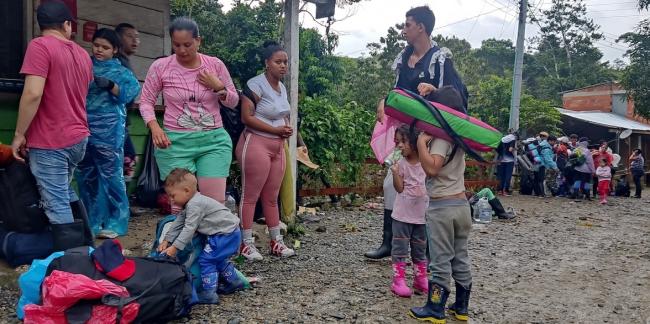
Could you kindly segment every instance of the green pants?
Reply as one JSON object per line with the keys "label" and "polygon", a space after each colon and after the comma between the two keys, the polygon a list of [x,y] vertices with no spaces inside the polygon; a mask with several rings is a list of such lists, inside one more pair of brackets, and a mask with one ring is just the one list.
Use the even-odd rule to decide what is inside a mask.
{"label": "green pants", "polygon": [[229,170],[232,159],[232,142],[227,132],[222,127],[214,130],[190,132],[177,132],[164,130],[172,144],[167,148],[163,149],[155,148],[155,155],[159,170],[161,179],[164,180],[171,171],[176,168],[184,168],[200,177],[223,178],[227,178],[229,174]]}

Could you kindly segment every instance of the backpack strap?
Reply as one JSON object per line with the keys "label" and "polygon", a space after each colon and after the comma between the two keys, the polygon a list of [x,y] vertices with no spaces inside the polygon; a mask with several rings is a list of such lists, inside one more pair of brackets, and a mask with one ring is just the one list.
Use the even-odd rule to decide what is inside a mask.
{"label": "backpack strap", "polygon": [[443,164],[443,168],[449,164],[454,158],[456,155],[458,147],[458,144],[454,144],[450,155],[446,162]]}

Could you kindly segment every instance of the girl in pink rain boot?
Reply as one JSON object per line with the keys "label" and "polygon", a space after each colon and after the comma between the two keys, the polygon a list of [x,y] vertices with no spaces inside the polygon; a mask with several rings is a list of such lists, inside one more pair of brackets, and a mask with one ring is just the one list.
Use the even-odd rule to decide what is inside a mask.
{"label": "girl in pink rain boot", "polygon": [[392,243],[393,279],[390,291],[401,297],[410,297],[413,293],[406,283],[405,274],[410,247],[414,275],[413,288],[416,293],[427,294],[428,290],[426,246],[427,242],[425,219],[425,211],[429,200],[425,186],[426,175],[420,164],[416,147],[418,134],[415,129],[410,129],[408,125],[403,125],[395,132],[398,145],[404,157],[391,167],[393,175],[393,184],[398,194],[395,201],[392,216],[393,220],[392,224],[393,236]]}

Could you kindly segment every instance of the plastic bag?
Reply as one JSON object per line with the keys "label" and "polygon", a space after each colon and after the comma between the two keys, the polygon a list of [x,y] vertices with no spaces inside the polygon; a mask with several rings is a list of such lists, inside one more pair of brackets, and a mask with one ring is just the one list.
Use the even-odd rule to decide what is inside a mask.
{"label": "plastic bag", "polygon": [[[95,235],[102,229],[114,231],[119,235],[126,235],[130,215],[129,204],[123,173],[123,150],[121,146],[117,148],[94,144],[89,141],[84,158],[79,164],[75,173],[81,199],[86,207],[88,212],[91,229]],[[124,132],[122,128],[120,144],[123,142]]]}
{"label": "plastic bag", "polygon": [[144,154],[144,162],[142,170],[137,182],[136,198],[140,206],[144,207],[153,208],[157,207],[157,202],[158,194],[162,186],[161,183],[159,170],[155,159],[154,152],[155,146],[151,134],[149,132]]}
{"label": "plastic bag", "polygon": [[[241,110],[242,96],[245,96],[240,90],[238,93],[240,98],[238,104],[233,108],[221,107],[220,112],[221,118],[223,123],[223,127],[227,132],[230,136],[233,143],[237,143],[238,140],[245,127],[245,126],[241,120]],[[233,152],[234,155],[234,149]]]}
{"label": "plastic bag", "polygon": [[376,158],[380,164],[384,162],[387,157],[394,151],[396,145],[394,138],[396,130],[401,124],[398,120],[386,115],[383,123],[377,122],[374,128],[370,144]]}
{"label": "plastic bag", "polygon": [[52,260],[61,256],[65,253],[62,252],[55,252],[43,260],[34,260],[31,265],[28,271],[24,273],[19,277],[18,282],[21,293],[16,309],[17,317],[22,320],[24,317],[24,306],[31,304],[39,304],[41,300],[40,292],[40,288],[45,276],[48,266]]}
{"label": "plastic bag", "polygon": [[[107,295],[114,295],[120,297],[129,297],[128,291],[124,288],[106,280],[93,280],[83,275],[76,274],[55,270],[43,281],[42,290],[42,305],[26,305],[24,323],[36,323],[40,324],[47,323],[68,323],[66,311],[82,300],[98,300]],[[101,324],[115,323],[117,319],[117,307],[98,304],[92,306],[90,317],[86,322]],[[140,308],[137,303],[129,303],[122,308],[120,323],[131,323],[136,317]]]}

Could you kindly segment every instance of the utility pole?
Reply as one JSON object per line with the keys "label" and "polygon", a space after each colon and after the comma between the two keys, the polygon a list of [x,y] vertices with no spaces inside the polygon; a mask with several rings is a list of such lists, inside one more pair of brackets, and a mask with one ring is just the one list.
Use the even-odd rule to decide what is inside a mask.
{"label": "utility pole", "polygon": [[514,67],[513,85],[512,90],[511,105],[509,119],[509,129],[516,132],[519,128],[519,116],[521,96],[522,76],[523,69],[524,49],[525,32],[527,11],[527,0],[520,0],[519,20],[517,41],[516,44],[516,51]]}
{"label": "utility pole", "polygon": [[[297,166],[296,159],[297,137],[298,131],[297,127],[298,107],[299,44],[299,25],[298,21],[299,7],[299,0],[285,0],[284,13],[285,11],[284,30],[284,45],[289,57],[289,68],[287,76],[285,78],[285,83],[288,83],[288,88],[289,102],[291,107],[290,116],[290,120],[291,126],[294,131],[292,136],[289,139],[289,157],[291,164],[291,169],[293,177],[293,188],[292,193],[293,197],[292,201],[296,202],[296,192]],[[294,215],[286,215],[294,220],[295,214],[295,207],[294,210]]]}

